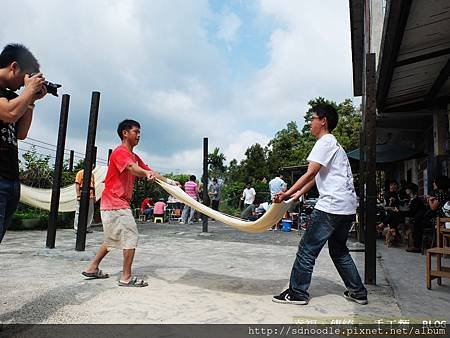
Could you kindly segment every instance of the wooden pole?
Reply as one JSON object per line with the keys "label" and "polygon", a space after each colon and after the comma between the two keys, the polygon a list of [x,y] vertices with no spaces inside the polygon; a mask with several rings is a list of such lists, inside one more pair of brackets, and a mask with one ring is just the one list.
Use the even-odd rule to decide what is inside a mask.
{"label": "wooden pole", "polygon": [[49,218],[49,222],[47,230],[46,247],[49,248],[55,248],[55,244],[57,224],[57,220],[59,205],[61,181],[62,179],[62,171],[64,156],[64,152],[68,117],[70,97],[67,93],[62,96],[62,98],[59,127],[57,145],[52,188],[51,204]]}
{"label": "wooden pole", "polygon": [[370,53],[366,55],[366,99],[365,103],[366,145],[366,210],[365,265],[365,284],[376,284],[376,70],[375,53]]}
{"label": "wooden pole", "polygon": [[93,92],[91,100],[90,114],[87,139],[85,155],[84,168],[83,182],[81,191],[80,208],[78,223],[78,228],[77,232],[76,245],[75,249],[78,251],[85,251],[85,246],[88,214],[90,195],[90,191],[92,171],[92,167],[94,162],[95,148],[95,143],[99,106],[100,96],[100,92]]}
{"label": "wooden pole", "polygon": [[[204,137],[206,138],[203,138],[203,174],[202,178],[203,188],[203,204],[207,206],[208,198],[208,138]],[[208,216],[204,215],[203,214],[202,225],[203,225],[202,230],[204,232],[208,232]]]}

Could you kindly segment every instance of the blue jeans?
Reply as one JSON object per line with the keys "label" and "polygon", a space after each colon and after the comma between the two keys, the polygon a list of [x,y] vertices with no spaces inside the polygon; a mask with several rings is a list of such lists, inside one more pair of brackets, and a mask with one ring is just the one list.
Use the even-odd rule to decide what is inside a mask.
{"label": "blue jeans", "polygon": [[311,215],[311,222],[300,241],[294,264],[291,272],[290,283],[290,292],[301,297],[309,297],[308,289],[310,285],[314,265],[315,261],[324,245],[328,241],[329,253],[337,270],[350,293],[358,297],[362,297],[367,296],[367,291],[362,282],[357,269],[346,245],[349,231],[354,219],[354,215],[338,215],[328,213],[315,209]]}
{"label": "blue jeans", "polygon": [[182,219],[183,223],[187,224],[188,222],[190,225],[193,221],[193,220],[195,213],[195,209],[187,205],[185,205],[182,212]]}
{"label": "blue jeans", "polygon": [[20,197],[20,180],[10,180],[0,177],[0,244],[11,222],[12,217],[17,208]]}
{"label": "blue jeans", "polygon": [[145,209],[143,212],[143,213],[146,217],[146,219],[150,219],[153,214],[153,207],[152,207]]}

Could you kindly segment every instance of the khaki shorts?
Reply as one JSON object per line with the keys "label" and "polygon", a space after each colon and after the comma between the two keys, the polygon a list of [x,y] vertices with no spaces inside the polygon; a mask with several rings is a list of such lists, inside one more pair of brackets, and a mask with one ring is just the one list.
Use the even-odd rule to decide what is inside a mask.
{"label": "khaki shorts", "polygon": [[138,242],[138,231],[136,223],[131,211],[131,209],[120,209],[118,210],[102,210],[101,215],[104,233],[104,244],[107,246],[108,250],[115,248],[122,249],[136,249]]}

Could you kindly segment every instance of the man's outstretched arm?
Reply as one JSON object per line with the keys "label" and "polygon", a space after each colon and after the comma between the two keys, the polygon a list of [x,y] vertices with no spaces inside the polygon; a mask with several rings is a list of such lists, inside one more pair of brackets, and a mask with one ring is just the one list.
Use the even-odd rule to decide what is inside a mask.
{"label": "man's outstretched arm", "polygon": [[[315,182],[315,177],[319,171],[322,166],[319,163],[311,161],[308,166],[307,172],[299,178],[295,184],[291,188],[284,192],[280,192],[275,195],[274,202],[279,203],[284,200],[288,198],[293,194],[298,191],[302,189],[306,192],[310,190]],[[312,180],[314,183],[311,183]]]}

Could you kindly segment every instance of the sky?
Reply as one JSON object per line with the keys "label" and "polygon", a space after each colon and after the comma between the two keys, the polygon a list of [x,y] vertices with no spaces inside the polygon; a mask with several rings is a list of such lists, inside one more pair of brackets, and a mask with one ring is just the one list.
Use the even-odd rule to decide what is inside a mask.
{"label": "sky", "polygon": [[[217,146],[229,162],[233,159],[242,160],[246,149],[257,142],[263,146],[291,121],[296,121],[301,128],[309,100],[319,96],[339,102],[347,98],[353,99],[349,9],[348,1],[325,0],[317,1],[283,0],[100,0],[93,1],[17,0],[2,3],[1,47],[9,43],[23,43],[37,57],[47,80],[62,84],[59,98],[48,95],[36,104],[33,123],[29,135],[31,139],[56,145],[62,94],[70,94],[70,103],[66,147],[81,155],[85,151],[92,91],[101,92],[96,141],[99,159],[107,159],[108,148],[115,148],[120,142],[116,131],[118,123],[127,117],[141,122],[141,140],[135,151],[153,169],[163,173],[202,174],[203,138],[208,136],[210,153]],[[18,146],[25,151],[30,145],[22,142]],[[44,148],[37,148],[38,152],[46,153]]]}

